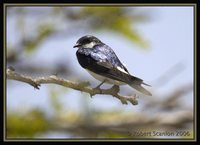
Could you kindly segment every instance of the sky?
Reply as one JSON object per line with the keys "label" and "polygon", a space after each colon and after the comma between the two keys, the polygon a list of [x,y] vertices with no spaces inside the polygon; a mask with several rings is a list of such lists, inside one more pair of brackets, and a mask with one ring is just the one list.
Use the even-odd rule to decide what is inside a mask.
{"label": "sky", "polygon": [[[125,63],[130,73],[142,79],[147,83],[152,85],[152,87],[148,89],[154,94],[153,97],[157,97],[160,99],[170,93],[174,90],[188,83],[193,83],[193,61],[194,57],[193,42],[194,38],[193,35],[193,7],[174,7],[143,7],[141,8],[151,11],[153,18],[151,22],[136,24],[135,26],[144,38],[150,42],[150,46],[147,51],[139,48],[139,47],[123,37],[110,32],[88,32],[88,34],[92,34],[108,45],[114,50],[121,61]],[[86,100],[91,108],[99,110],[105,110],[110,109],[112,110],[135,111],[141,112],[142,105],[145,101],[145,98],[150,96],[143,96],[138,99],[140,105],[132,106],[131,104],[127,105],[123,105],[119,100],[111,96],[101,95],[97,95],[92,98],[91,99],[87,93],[86,96],[82,96],[83,93],[70,89],[65,89],[64,87],[52,85],[42,85],[39,91],[29,85],[11,80],[7,81],[7,82],[7,108],[13,110],[28,110],[34,107],[41,108],[50,113],[52,109],[50,103],[49,88],[54,89],[62,90],[62,94],[60,97],[61,102],[65,107],[80,111],[80,108],[83,107],[83,101],[82,97],[86,97]],[[43,64],[55,66],[57,61],[61,61],[70,63],[71,70],[74,76],[71,77],[75,78],[78,76],[83,76],[90,80],[94,80],[78,63],[75,53],[77,52],[73,47],[77,40],[86,33],[80,33],[69,38],[60,38],[55,40],[47,41],[39,46],[37,53],[34,53],[32,57],[29,57],[27,61],[31,64]],[[14,42],[17,41],[17,34],[15,34],[15,17],[7,18],[7,39]],[[166,73],[175,73],[174,77],[164,84],[159,84],[157,80]],[[182,101],[191,107],[193,104],[193,93],[188,93]],[[180,68],[181,72],[169,72],[171,67]],[[122,92],[123,93],[127,93],[123,90],[132,89],[127,86],[122,86]],[[92,83],[93,86],[99,85],[99,81],[97,81]]]}

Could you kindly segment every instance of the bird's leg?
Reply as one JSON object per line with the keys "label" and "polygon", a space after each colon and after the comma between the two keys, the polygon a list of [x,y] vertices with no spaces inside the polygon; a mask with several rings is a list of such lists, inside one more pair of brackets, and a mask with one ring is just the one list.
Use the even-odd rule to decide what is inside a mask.
{"label": "bird's leg", "polygon": [[96,87],[93,89],[100,89],[100,86],[104,83],[105,83],[106,80],[103,81]]}
{"label": "bird's leg", "polygon": [[114,85],[109,89],[116,93],[119,93],[120,89],[121,88],[117,85]]}

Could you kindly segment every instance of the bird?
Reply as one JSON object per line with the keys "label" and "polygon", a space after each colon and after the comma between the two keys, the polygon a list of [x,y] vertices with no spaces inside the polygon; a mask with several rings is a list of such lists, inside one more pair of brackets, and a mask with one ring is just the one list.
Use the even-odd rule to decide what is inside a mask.
{"label": "bird", "polygon": [[76,52],[77,59],[82,68],[86,69],[93,77],[102,82],[95,88],[100,88],[101,85],[105,83],[112,84],[119,87],[121,85],[126,85],[126,84],[130,86],[141,93],[148,96],[152,96],[152,94],[146,89],[141,85],[151,86],[143,82],[143,80],[137,77],[130,74],[128,70],[125,66],[119,59],[111,47],[110,47],[104,43],[96,37],[92,35],[86,35],[82,37],[78,39],[78,40],[73,47],[74,48],[79,48]]}

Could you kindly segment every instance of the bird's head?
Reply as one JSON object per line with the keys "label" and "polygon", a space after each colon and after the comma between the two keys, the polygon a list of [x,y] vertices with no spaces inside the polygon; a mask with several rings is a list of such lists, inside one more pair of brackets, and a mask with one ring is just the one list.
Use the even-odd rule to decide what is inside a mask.
{"label": "bird's head", "polygon": [[88,35],[81,37],[76,43],[74,46],[75,49],[75,47],[82,48],[93,48],[94,46],[102,43],[99,39],[91,35]]}

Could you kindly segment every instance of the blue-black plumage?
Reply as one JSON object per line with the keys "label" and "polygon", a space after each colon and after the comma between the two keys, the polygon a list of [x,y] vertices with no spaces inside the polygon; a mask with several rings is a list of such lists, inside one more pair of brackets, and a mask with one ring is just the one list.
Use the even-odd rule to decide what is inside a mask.
{"label": "blue-black plumage", "polygon": [[146,95],[147,95],[151,96],[152,94],[147,90],[141,86],[143,84],[149,86],[151,86],[145,83],[144,83],[142,79],[136,77],[131,75],[128,71],[127,69],[121,62],[113,50],[108,46],[102,42],[97,38],[91,35],[88,35],[84,36],[79,39],[74,47],[78,47],[76,54],[79,64],[84,68],[94,77],[99,80],[103,82],[101,85],[105,82],[106,83],[108,83],[116,85],[122,85],[127,84],[137,90]]}

